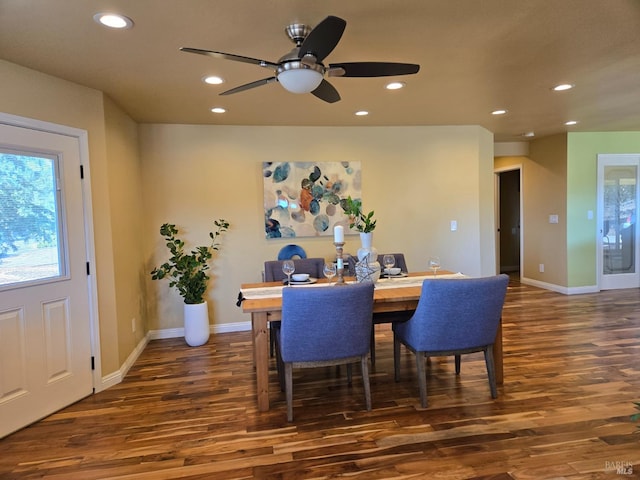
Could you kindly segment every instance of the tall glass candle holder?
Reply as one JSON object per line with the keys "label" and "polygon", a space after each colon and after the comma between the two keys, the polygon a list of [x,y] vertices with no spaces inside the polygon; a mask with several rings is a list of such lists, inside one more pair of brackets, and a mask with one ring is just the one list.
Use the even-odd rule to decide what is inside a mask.
{"label": "tall glass candle holder", "polygon": [[336,249],[336,275],[337,279],[336,281],[336,285],[345,285],[344,276],[344,268],[343,251],[343,247],[346,242],[334,242]]}

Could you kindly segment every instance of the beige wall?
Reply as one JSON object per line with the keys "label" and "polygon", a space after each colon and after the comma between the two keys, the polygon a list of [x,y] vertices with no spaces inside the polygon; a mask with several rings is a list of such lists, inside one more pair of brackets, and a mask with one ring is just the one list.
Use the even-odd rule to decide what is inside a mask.
{"label": "beige wall", "polygon": [[[495,159],[495,169],[503,169],[507,167],[521,165],[522,169],[522,219],[521,219],[523,242],[522,260],[523,270],[521,274],[523,280],[537,282],[543,285],[567,287],[567,197],[567,137],[563,134],[535,140],[530,143],[528,156],[502,157]],[[558,214],[558,224],[548,223],[551,214]],[[544,264],[544,272],[539,272],[539,264]]]}
{"label": "beige wall", "polygon": [[142,239],[144,231],[141,220],[144,216],[142,205],[142,174],[138,148],[138,125],[108,98],[105,96],[105,124],[108,164],[108,181],[111,210],[112,239],[114,263],[115,303],[118,340],[119,364],[124,362],[146,333],[145,300],[143,295],[146,277]]}
{"label": "beige wall", "polygon": [[[208,294],[212,323],[220,325],[250,320],[234,305],[241,283],[260,280],[263,261],[276,258],[279,249],[291,241],[286,239],[265,239],[261,173],[263,161],[360,161],[362,166],[364,210],[374,210],[378,222],[373,242],[380,252],[404,251],[410,271],[425,270],[428,255],[440,254],[443,267],[476,276],[495,273],[493,205],[493,139],[490,133],[480,127],[353,127],[349,128],[315,127],[250,127],[175,125],[141,125],[140,132],[145,208],[147,271],[167,259],[167,251],[158,232],[161,223],[174,223],[184,230],[188,246],[205,245],[214,218],[225,217],[232,225],[213,264],[211,289]],[[179,296],[168,288],[167,282],[154,282],[148,277],[148,300],[150,329],[178,328],[182,323],[182,308]],[[295,239],[310,255],[331,258],[336,254],[330,237]],[[347,236],[345,250],[354,254],[360,244],[357,236]],[[450,220],[458,220],[458,232],[450,232]]]}

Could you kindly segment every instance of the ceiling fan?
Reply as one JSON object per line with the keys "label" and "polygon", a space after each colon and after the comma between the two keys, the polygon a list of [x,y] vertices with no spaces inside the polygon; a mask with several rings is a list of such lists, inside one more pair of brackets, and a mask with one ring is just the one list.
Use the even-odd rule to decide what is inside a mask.
{"label": "ceiling fan", "polygon": [[338,91],[324,78],[325,74],[338,77],[376,77],[414,74],[419,71],[420,66],[416,64],[381,62],[354,62],[330,64],[326,67],[322,62],[333,50],[339,42],[346,26],[346,20],[333,16],[328,16],[314,28],[301,24],[291,24],[284,30],[296,46],[276,62],[272,62],[233,54],[185,47],[180,48],[181,51],[252,64],[274,70],[274,76],[255,81],[224,91],[219,95],[229,95],[278,81],[287,90],[294,93],[309,93],[326,102],[333,103],[341,100]]}

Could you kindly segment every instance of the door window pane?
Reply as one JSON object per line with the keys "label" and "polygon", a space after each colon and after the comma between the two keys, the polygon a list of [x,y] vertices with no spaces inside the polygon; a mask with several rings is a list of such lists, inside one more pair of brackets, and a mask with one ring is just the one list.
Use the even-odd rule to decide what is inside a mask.
{"label": "door window pane", "polygon": [[603,230],[603,274],[635,273],[635,235],[637,184],[637,166],[604,166],[604,191]]}
{"label": "door window pane", "polygon": [[0,152],[0,288],[25,283],[60,277],[65,274],[61,242],[59,213],[60,209],[57,182],[57,158],[48,158],[44,155],[24,153],[3,149]]}

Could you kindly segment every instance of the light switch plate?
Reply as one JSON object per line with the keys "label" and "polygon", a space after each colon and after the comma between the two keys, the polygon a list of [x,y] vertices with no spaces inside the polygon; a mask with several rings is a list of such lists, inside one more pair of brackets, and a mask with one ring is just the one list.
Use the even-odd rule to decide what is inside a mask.
{"label": "light switch plate", "polygon": [[557,224],[559,220],[558,215],[556,214],[551,214],[553,215],[549,215],[549,223],[553,224]]}
{"label": "light switch plate", "polygon": [[457,231],[457,226],[458,228],[457,222],[456,220],[452,220],[450,223],[450,229],[453,233],[453,231]]}

